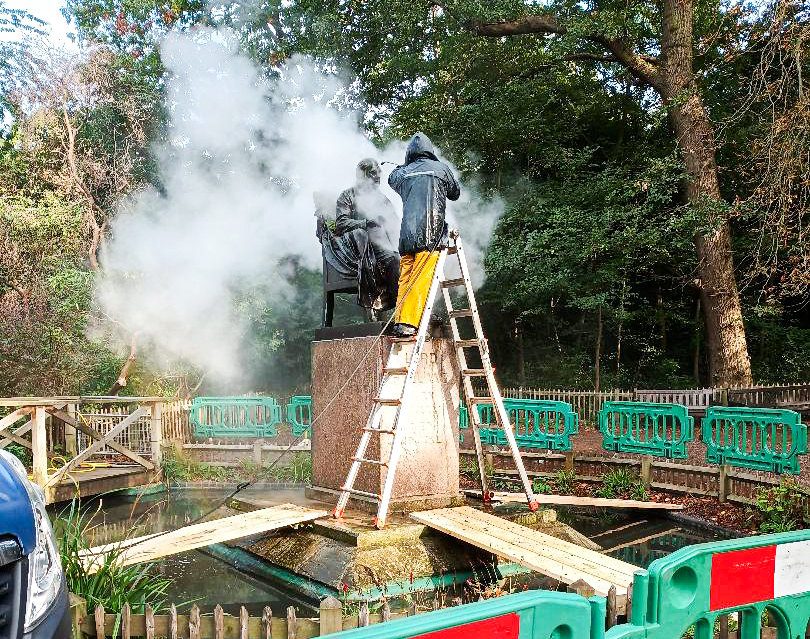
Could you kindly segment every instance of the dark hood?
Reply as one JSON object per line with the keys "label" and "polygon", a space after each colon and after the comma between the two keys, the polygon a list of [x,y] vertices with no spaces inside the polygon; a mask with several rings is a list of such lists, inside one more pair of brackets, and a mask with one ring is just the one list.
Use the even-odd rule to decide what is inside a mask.
{"label": "dark hood", "polygon": [[434,151],[434,147],[432,141],[423,132],[417,132],[413,137],[408,145],[406,153],[405,164],[408,164],[421,157],[426,157],[437,161]]}

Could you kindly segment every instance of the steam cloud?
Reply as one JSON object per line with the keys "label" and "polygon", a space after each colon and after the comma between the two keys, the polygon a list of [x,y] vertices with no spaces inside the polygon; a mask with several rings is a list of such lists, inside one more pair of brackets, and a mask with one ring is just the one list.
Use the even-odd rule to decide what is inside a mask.
{"label": "steam cloud", "polygon": [[[237,348],[247,328],[236,307],[236,293],[256,281],[271,282],[271,303],[293,304],[284,265],[286,257],[295,256],[307,267],[321,269],[320,247],[315,237],[314,192],[338,193],[354,183],[354,167],[362,157],[403,160],[405,143],[397,143],[380,152],[358,126],[361,115],[341,106],[347,90],[336,76],[320,73],[307,58],[290,59],[283,74],[269,80],[239,51],[236,36],[224,29],[169,34],[161,45],[162,58],[169,72],[167,107],[170,119],[169,142],[154,151],[159,163],[162,190],[144,189],[122,202],[102,257],[106,274],[97,287],[96,298],[103,312],[154,350],[163,361],[188,360],[222,380],[237,379],[242,371]],[[450,207],[448,220],[461,228],[474,265],[503,207],[498,202],[482,205],[462,183],[462,199]],[[383,190],[399,211],[402,204],[383,178]],[[476,265],[473,275],[480,283],[481,271]],[[314,327],[321,318],[312,317]]]}

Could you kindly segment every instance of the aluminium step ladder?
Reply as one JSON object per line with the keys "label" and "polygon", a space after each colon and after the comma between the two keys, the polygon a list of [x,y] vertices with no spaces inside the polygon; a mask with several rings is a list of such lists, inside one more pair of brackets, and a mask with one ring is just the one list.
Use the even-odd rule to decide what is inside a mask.
{"label": "aluminium step ladder", "polygon": [[[378,394],[374,399],[371,411],[333,514],[337,518],[342,518],[351,495],[378,500],[378,509],[374,524],[379,529],[384,527],[395,479],[404,433],[407,427],[406,415],[409,395],[426,340],[432,311],[440,288],[449,315],[453,341],[475,443],[483,499],[488,502],[492,496],[486,475],[485,463],[479,430],[481,426],[478,404],[493,405],[496,422],[504,430],[530,509],[535,512],[539,506],[526,473],[514,434],[496,382],[474,295],[472,284],[459,233],[453,229],[450,233],[450,246],[442,250],[437,261],[425,308],[415,338],[394,339],[383,374]],[[372,493],[355,489],[354,485],[362,464],[380,466],[387,469],[382,494]],[[378,442],[382,457],[382,434],[394,436],[387,460],[366,458],[366,452],[373,436],[381,436]],[[464,287],[469,307],[462,309],[454,309],[449,291],[456,287]],[[445,279],[444,272],[448,255],[456,255],[462,277],[455,279]],[[479,349],[482,366],[479,370],[468,368],[464,349]],[[470,339],[462,338],[459,328],[458,318],[471,317],[475,337]],[[489,395],[475,396],[472,379],[482,377],[486,380]],[[387,420],[388,427],[382,425],[383,415],[393,418]],[[411,344],[413,349],[408,360],[407,350]]]}

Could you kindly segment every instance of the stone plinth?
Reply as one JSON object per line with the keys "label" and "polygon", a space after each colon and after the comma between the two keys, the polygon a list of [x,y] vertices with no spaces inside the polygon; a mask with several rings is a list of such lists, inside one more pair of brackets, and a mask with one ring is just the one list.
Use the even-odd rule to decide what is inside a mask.
{"label": "stone plinth", "polygon": [[[405,429],[391,502],[391,512],[440,507],[459,503],[458,431],[459,375],[451,339],[433,337],[426,342],[401,425]],[[313,415],[321,415],[313,426],[312,439],[313,490],[317,493],[337,493],[344,482],[372,407],[372,399],[377,395],[382,373],[392,342],[389,338],[360,337],[313,342],[312,351],[312,391]],[[387,469],[364,463],[354,488],[367,492],[381,494]],[[380,460],[379,442],[383,447],[383,459],[387,461],[393,434],[374,435],[364,457]],[[353,497],[355,505],[376,510],[376,503]],[[388,422],[396,409],[387,407],[383,424]],[[408,343],[403,356],[410,357],[413,345]],[[359,369],[345,388],[341,389],[359,365]]]}

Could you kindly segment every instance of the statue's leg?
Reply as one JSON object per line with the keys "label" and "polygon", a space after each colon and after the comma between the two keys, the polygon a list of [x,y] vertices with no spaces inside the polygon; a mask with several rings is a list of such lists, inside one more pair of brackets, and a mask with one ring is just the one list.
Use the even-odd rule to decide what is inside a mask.
{"label": "statue's leg", "polygon": [[325,293],[324,300],[325,307],[324,308],[324,327],[331,327],[333,323],[333,318],[335,297],[335,293],[333,291],[329,291]]}

